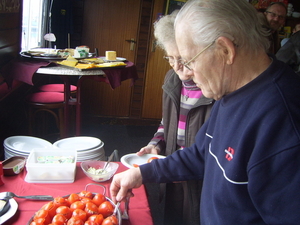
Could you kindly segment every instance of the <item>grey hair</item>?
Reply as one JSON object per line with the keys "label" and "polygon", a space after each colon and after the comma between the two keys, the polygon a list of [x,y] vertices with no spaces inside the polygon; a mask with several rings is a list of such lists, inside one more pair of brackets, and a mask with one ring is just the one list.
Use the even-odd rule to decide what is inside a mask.
{"label": "grey hair", "polygon": [[201,46],[211,43],[219,37],[223,36],[228,38],[233,41],[233,43],[249,52],[257,53],[263,49],[266,53],[270,44],[268,39],[269,33],[262,25],[262,21],[259,18],[258,13],[254,7],[251,4],[244,0],[189,0],[183,7],[178,14],[175,21],[175,28],[179,23],[182,27],[182,31],[190,35],[194,45]]}
{"label": "grey hair", "polygon": [[178,14],[178,10],[177,10],[172,13],[172,14],[164,16],[156,22],[155,21],[154,28],[154,37],[155,37],[157,42],[156,43],[158,46],[164,50],[165,50],[165,46],[167,42],[168,43],[176,45],[175,36],[174,22],[177,14]]}

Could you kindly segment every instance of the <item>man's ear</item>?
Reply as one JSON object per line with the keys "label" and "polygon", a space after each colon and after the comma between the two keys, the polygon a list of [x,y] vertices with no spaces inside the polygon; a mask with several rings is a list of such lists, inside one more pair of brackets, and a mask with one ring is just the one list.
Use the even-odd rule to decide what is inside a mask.
{"label": "man's ear", "polygon": [[233,63],[236,53],[235,45],[234,44],[229,38],[221,36],[216,41],[216,45],[219,47],[220,51],[219,53],[223,55],[224,58],[226,63],[229,65],[231,65]]}

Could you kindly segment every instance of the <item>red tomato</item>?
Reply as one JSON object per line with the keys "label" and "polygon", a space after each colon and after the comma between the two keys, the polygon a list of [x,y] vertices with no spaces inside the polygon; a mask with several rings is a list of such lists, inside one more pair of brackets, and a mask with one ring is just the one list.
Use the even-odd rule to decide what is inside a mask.
{"label": "red tomato", "polygon": [[53,217],[52,222],[52,223],[56,223],[58,225],[65,225],[66,221],[67,223],[67,219],[64,215],[60,214],[57,214]]}
{"label": "red tomato", "polygon": [[87,213],[83,210],[81,209],[75,209],[72,214],[72,217],[75,217],[81,219],[82,221],[86,221],[87,217]]}
{"label": "red tomato", "polygon": [[133,167],[137,167],[136,168],[140,166],[137,164],[133,164]]}
{"label": "red tomato", "polygon": [[[41,219],[41,218],[44,219],[44,223],[48,224],[49,223],[51,222],[51,218],[52,218],[50,215],[48,210],[42,209],[38,211],[34,216],[33,220],[36,221],[39,219]],[[38,220],[40,221],[42,220]]]}
{"label": "red tomato", "polygon": [[110,216],[104,219],[102,224],[100,225],[118,225],[118,218],[117,220],[116,216],[112,215],[113,216]]}
{"label": "red tomato", "polygon": [[104,202],[105,200],[106,202],[106,198],[103,194],[97,193],[99,194],[95,194],[92,200],[92,202],[96,204],[97,206],[101,206],[99,205]]}
{"label": "red tomato", "polygon": [[61,197],[55,197],[53,201],[55,206],[57,207],[62,206],[69,206],[69,204],[67,200],[65,198]]}
{"label": "red tomato", "polygon": [[103,215],[104,217],[108,217],[109,216],[113,213],[114,209],[114,206],[108,201],[103,202],[101,205],[100,205],[98,209],[99,209],[99,213]]}
{"label": "red tomato", "polygon": [[154,159],[158,159],[158,157],[151,157],[146,161],[149,163],[151,163]]}
{"label": "red tomato", "polygon": [[75,201],[77,202],[72,203],[70,206],[71,211],[74,211],[76,209],[80,209],[84,210],[85,206],[85,204],[84,203],[80,201]]}
{"label": "red tomato", "polygon": [[32,225],[44,225],[49,223],[45,223],[45,218],[38,218],[36,219],[29,224]]}
{"label": "red tomato", "polygon": [[84,221],[79,219],[80,218],[72,217],[68,220],[67,225],[84,225]]}
{"label": "red tomato", "polygon": [[84,225],[91,225],[91,221],[85,221]]}
{"label": "red tomato", "polygon": [[80,201],[83,203],[84,203],[85,206],[87,202],[92,202],[92,199],[85,197],[83,197],[83,199],[82,197]]}
{"label": "red tomato", "polygon": [[94,224],[100,224],[101,225],[103,221],[103,219],[104,219],[102,214],[97,214],[99,215],[93,215],[88,218],[88,221],[92,222],[92,224],[96,223]]}
{"label": "red tomato", "polygon": [[93,198],[93,194],[91,192],[87,191],[83,190],[85,191],[82,191],[78,194],[80,198],[86,197],[92,199]]}
{"label": "red tomato", "polygon": [[46,210],[48,211],[51,218],[54,217],[55,213],[56,215],[56,211],[57,205],[56,207],[53,201],[52,201],[50,202],[49,202],[42,207],[42,209]]}
{"label": "red tomato", "polygon": [[97,205],[92,202],[87,202],[85,209],[85,213],[86,212],[88,217],[95,214],[99,214],[98,207]]}
{"label": "red tomato", "polygon": [[67,199],[67,200],[69,204],[70,205],[75,202],[78,201],[80,201],[80,198],[78,194],[74,193],[73,193],[70,195],[69,196]]}
{"label": "red tomato", "polygon": [[71,209],[67,206],[59,206],[56,210],[56,214],[61,214],[65,216],[67,218],[65,219],[70,219],[72,215],[72,213]]}

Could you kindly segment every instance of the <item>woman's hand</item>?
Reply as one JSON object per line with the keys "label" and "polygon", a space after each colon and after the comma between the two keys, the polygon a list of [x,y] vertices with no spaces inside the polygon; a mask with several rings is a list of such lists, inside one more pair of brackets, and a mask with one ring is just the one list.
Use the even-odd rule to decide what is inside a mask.
{"label": "woman's hand", "polygon": [[140,149],[140,151],[136,153],[139,156],[141,156],[145,154],[154,154],[158,155],[160,153],[160,149],[154,145],[148,145]]}
{"label": "woman's hand", "polygon": [[142,184],[142,176],[139,168],[132,168],[120,173],[114,175],[112,182],[110,186],[110,194],[112,199],[115,203],[119,201],[121,201],[127,197],[131,197],[134,196],[131,189],[140,187]]}

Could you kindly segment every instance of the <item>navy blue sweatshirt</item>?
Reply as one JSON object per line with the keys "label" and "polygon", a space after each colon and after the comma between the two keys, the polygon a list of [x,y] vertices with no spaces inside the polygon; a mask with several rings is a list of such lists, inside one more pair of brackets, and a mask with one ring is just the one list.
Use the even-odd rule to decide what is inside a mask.
{"label": "navy blue sweatshirt", "polygon": [[176,152],[164,159],[155,160],[151,163],[140,166],[144,183],[151,182],[167,182],[200,179],[204,179],[202,192],[200,213],[201,225],[265,224],[300,224],[300,79],[290,68],[274,58],[272,63],[267,70],[248,84],[224,97],[215,103],[210,117],[197,134],[195,144],[190,147]]}

